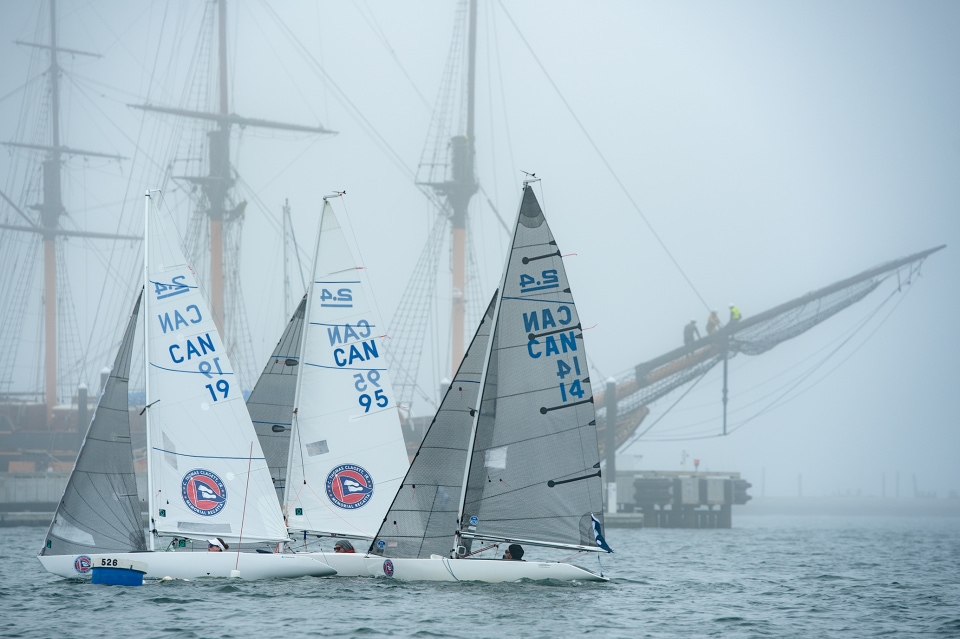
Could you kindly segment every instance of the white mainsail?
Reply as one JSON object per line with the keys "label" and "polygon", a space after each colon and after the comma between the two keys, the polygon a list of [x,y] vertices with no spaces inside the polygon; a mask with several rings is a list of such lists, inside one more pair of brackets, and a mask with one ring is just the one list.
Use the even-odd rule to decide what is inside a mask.
{"label": "white mainsail", "polygon": [[151,528],[158,534],[200,538],[214,536],[236,539],[242,535],[243,541],[282,541],[288,538],[271,477],[243,399],[242,391],[212,316],[199,289],[195,274],[186,261],[171,221],[163,218],[147,200],[147,251],[145,271],[144,321],[147,367],[147,399],[148,466]]}
{"label": "white mainsail", "polygon": [[325,200],[316,245],[312,279],[308,289],[305,329],[303,335],[285,495],[285,510],[290,530],[345,536],[373,538],[409,466],[396,403],[388,372],[381,338],[384,332],[363,267],[358,267],[330,204]]}

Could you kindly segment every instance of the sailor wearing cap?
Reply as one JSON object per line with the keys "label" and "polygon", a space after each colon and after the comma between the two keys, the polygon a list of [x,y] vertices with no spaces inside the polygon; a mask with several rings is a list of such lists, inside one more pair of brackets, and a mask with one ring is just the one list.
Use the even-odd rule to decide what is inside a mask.
{"label": "sailor wearing cap", "polygon": [[223,539],[219,538],[212,538],[208,540],[208,552],[220,552],[228,550],[229,546]]}
{"label": "sailor wearing cap", "polygon": [[334,553],[355,553],[355,549],[349,541],[345,540],[340,540],[335,543],[334,549]]}

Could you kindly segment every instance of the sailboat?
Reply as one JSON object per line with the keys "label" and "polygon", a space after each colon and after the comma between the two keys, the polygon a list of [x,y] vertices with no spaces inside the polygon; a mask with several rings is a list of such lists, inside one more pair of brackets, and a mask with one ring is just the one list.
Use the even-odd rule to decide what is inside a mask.
{"label": "sailboat", "polygon": [[[290,430],[283,499],[289,534],[302,539],[335,537],[361,539],[366,543],[373,539],[409,465],[398,411],[382,344],[383,328],[364,268],[358,266],[330,202],[325,198],[316,240],[310,285],[300,308],[302,331],[294,331],[296,312],[277,347],[274,368],[297,369],[293,405],[286,418],[272,410],[268,435],[265,422],[260,428],[261,438],[283,434],[284,419],[289,420]],[[320,551],[308,555],[319,558],[345,576],[367,575],[367,568],[362,554],[338,554]],[[292,355],[288,347],[299,337],[299,353]],[[251,408],[258,415],[269,415],[262,405]],[[275,382],[289,387],[289,378]]]}
{"label": "sailboat", "polygon": [[[612,552],[604,541],[599,453],[593,399],[580,323],[559,251],[532,188],[525,182],[510,250],[500,284],[408,472],[366,556],[369,574],[403,580],[476,581],[494,582],[533,579],[606,581],[603,575],[563,562],[514,561],[468,558],[502,544],[519,544],[584,552]],[[490,545],[473,551],[474,543]]]}
{"label": "sailboat", "polygon": [[[336,570],[306,554],[240,553],[240,544],[283,544],[289,539],[266,462],[216,326],[168,221],[157,214],[148,191],[146,195],[144,287],[127,327],[114,370],[105,389],[39,557],[46,570],[65,577],[86,577],[97,567],[140,562],[147,578],[239,577],[245,579],[333,575]],[[149,544],[144,541],[134,480],[126,390],[138,311],[142,316],[146,388],[147,472],[149,519]],[[203,540],[217,536],[236,546],[237,552],[201,552],[177,551],[191,540]],[[156,543],[161,536],[173,538],[166,552],[157,552]]]}

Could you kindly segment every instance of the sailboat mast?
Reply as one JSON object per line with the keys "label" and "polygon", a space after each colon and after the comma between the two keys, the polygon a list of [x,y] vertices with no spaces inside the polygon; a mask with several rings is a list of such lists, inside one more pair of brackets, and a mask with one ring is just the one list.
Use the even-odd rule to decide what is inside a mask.
{"label": "sailboat mast", "polygon": [[[209,199],[210,237],[210,291],[212,312],[219,329],[223,334],[224,324],[223,246],[223,223],[226,193],[229,186],[229,156],[230,124],[221,119],[217,130],[210,133],[210,172],[216,186],[211,191]],[[218,52],[219,74],[219,112],[222,117],[229,114],[228,99],[226,29],[226,0],[218,0]]]}
{"label": "sailboat mast", "polygon": [[155,537],[152,531],[156,529],[154,518],[155,509],[151,457],[150,406],[151,402],[149,365],[149,344],[148,325],[150,292],[149,271],[149,235],[150,191],[146,189],[144,204],[144,259],[142,313],[143,331],[145,400],[144,417],[146,442],[147,478],[147,494],[149,533],[149,551],[155,550]]}
{"label": "sailboat mast", "polygon": [[60,115],[59,94],[59,81],[60,71],[58,59],[56,19],[56,0],[50,0],[50,51],[51,61],[49,73],[51,96],[52,146],[43,165],[43,175],[44,199],[41,208],[41,219],[43,230],[44,278],[45,399],[47,420],[51,419],[53,409],[57,401],[57,287],[56,264],[56,233],[59,217],[63,210],[61,198],[61,165],[59,119]]}

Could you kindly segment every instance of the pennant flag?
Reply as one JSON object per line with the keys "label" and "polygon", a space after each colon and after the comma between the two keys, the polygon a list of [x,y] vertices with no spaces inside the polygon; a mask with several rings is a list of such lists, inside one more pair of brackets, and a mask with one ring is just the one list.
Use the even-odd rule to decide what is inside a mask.
{"label": "pennant flag", "polygon": [[610,553],[614,552],[608,545],[602,534],[601,525],[600,521],[595,515],[591,514],[591,516],[595,541],[598,547]]}

